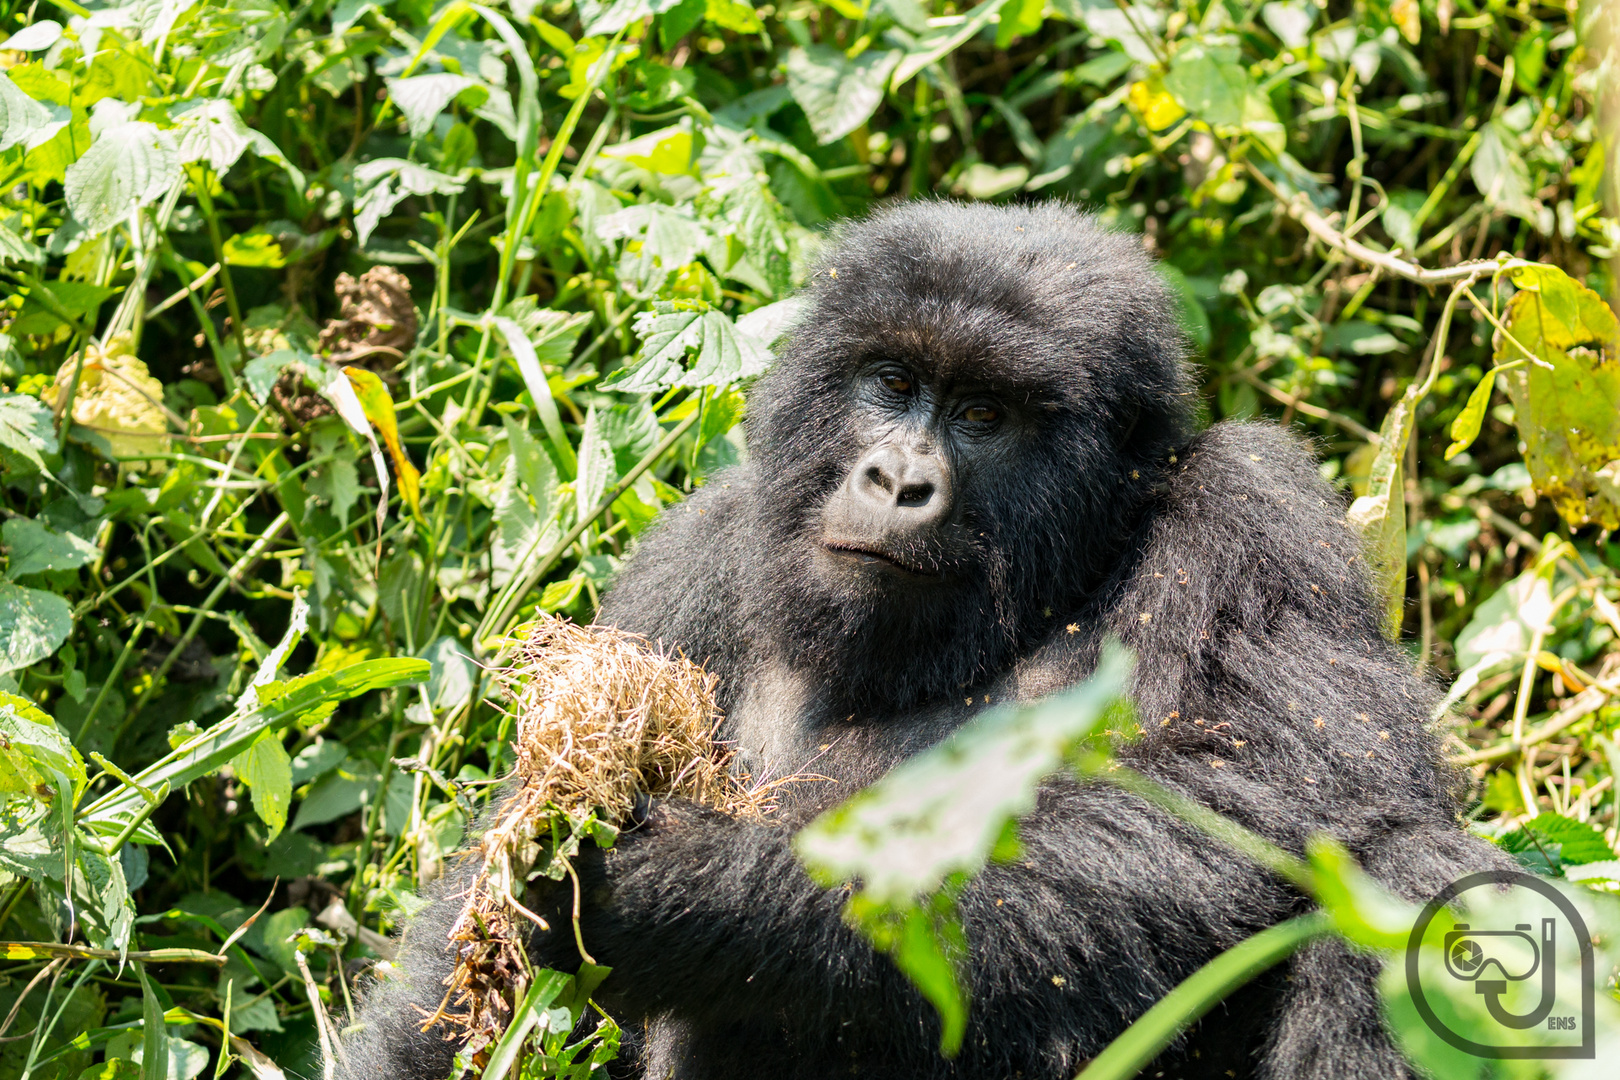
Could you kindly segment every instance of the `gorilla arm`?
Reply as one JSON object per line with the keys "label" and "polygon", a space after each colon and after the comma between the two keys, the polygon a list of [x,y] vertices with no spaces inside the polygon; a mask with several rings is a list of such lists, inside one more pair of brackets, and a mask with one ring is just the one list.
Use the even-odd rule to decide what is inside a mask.
{"label": "gorilla arm", "polygon": [[[877,953],[841,918],[847,890],[826,890],[813,883],[791,850],[791,829],[737,820],[686,804],[660,804],[642,829],[625,833],[617,849],[582,861],[582,937],[596,960],[615,969],[602,993],[609,1006],[631,1017],[668,1013],[689,1025],[693,1051],[703,1054],[705,1031],[726,1031],[724,1053],[739,1051],[738,1028],[755,1030],[762,1052],[826,1061],[833,1054],[910,1065],[925,1073],[943,1067],[933,1012],[888,958]],[[1216,952],[1286,915],[1297,901],[1264,872],[1119,791],[1063,781],[1043,789],[1038,810],[1020,827],[1025,849],[1017,863],[992,866],[969,885],[958,902],[970,946],[970,1027],[962,1064],[1049,1076],[1068,1075],[1139,1013]],[[578,962],[569,933],[554,933],[540,959],[559,965]]]}

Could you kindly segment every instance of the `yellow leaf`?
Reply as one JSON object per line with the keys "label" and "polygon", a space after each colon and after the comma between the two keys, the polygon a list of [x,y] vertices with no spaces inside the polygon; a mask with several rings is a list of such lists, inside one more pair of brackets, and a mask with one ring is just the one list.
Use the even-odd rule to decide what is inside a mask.
{"label": "yellow leaf", "polygon": [[1129,92],[1129,101],[1150,131],[1162,131],[1186,116],[1186,111],[1165,88],[1161,79],[1154,75],[1148,79],[1139,81],[1132,85]]}
{"label": "yellow leaf", "polygon": [[386,387],[375,373],[363,368],[348,366],[343,369],[359,400],[367,418],[383,438],[394,464],[402,498],[414,516],[420,518],[420,473],[404,452],[399,436],[394,405]]}
{"label": "yellow leaf", "polygon": [[[162,409],[164,385],[149,373],[146,364],[133,355],[133,338],[128,332],[120,332],[101,344],[92,344],[84,350],[82,369],[73,402],[73,422],[103,435],[115,458],[165,453],[169,449],[166,418]],[[66,393],[80,360],[77,353],[64,360],[52,384],[39,393],[41,400],[58,411],[65,406]],[[130,462],[130,471],[164,471],[164,461]]]}

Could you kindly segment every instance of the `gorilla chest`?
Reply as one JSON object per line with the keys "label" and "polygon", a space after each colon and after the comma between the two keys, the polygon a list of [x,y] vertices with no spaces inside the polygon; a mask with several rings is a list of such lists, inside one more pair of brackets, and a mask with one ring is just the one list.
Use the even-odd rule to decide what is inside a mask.
{"label": "gorilla chest", "polygon": [[965,709],[948,705],[927,705],[897,713],[853,714],[817,690],[817,676],[775,663],[766,665],[744,688],[722,726],[722,738],[736,748],[734,769],[760,782],[802,776],[806,782],[787,785],[782,794],[789,802],[834,803],[876,780],[901,760],[947,736],[965,719]]}

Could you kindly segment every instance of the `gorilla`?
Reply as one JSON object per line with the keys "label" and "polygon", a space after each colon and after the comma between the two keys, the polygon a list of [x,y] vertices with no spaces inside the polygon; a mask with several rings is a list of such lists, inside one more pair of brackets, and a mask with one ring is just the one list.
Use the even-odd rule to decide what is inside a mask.
{"label": "gorilla", "polygon": [[[1129,793],[1062,775],[1043,785],[1017,862],[990,865],[961,895],[971,1020],[960,1055],[941,1056],[937,1016],[895,966],[842,920],[846,891],[815,885],[790,849],[795,829],[990,707],[1042,697],[1089,676],[1106,638],[1122,639],[1138,656],[1132,689],[1144,735],[1118,750],[1125,763],[1298,854],[1318,831],[1336,836],[1374,877],[1410,899],[1425,899],[1461,874],[1497,864],[1493,849],[1458,828],[1455,786],[1427,721],[1437,695],[1380,632],[1380,614],[1341,499],[1321,482],[1309,448],[1275,425],[1226,422],[1195,431],[1196,398],[1172,301],[1138,242],[1061,203],[1007,207],[913,201],[837,231],[811,280],[802,319],[747,401],[748,463],[713,478],[645,535],[598,617],[700,661],[719,678],[724,737],[755,780],[813,773],[830,781],[783,785],[780,810],[762,823],[671,800],[657,803],[609,850],[581,854],[583,944],[612,973],[597,997],[637,1041],[638,1070],[650,1078],[1070,1077],[1161,996],[1223,949],[1310,906],[1285,882]],[[1374,960],[1330,939],[1314,944],[1212,1011],[1151,1067],[1156,1076],[1401,1077],[1408,1070],[1382,1026]],[[371,989],[346,1048],[353,1076],[428,1079],[445,1075],[456,1046],[417,1028],[453,964],[443,936],[457,903],[440,900],[407,928],[402,980]],[[530,944],[536,963],[572,970],[579,962],[564,889],[530,899],[559,918]]]}

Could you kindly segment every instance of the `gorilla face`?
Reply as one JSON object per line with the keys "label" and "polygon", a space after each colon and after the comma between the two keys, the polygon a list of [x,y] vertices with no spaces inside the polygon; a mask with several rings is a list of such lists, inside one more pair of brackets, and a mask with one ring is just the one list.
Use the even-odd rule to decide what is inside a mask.
{"label": "gorilla face", "polygon": [[998,449],[1005,451],[1017,440],[1022,418],[985,385],[952,386],[894,360],[880,360],[857,371],[848,390],[857,429],[866,435],[862,452],[820,509],[820,555],[813,563],[816,575],[831,584],[851,578],[875,590],[941,590],[957,585],[981,568],[968,526],[976,488],[994,477]]}
{"label": "gorilla face", "polygon": [[838,685],[850,709],[903,707],[930,697],[950,696],[1007,662],[1045,623],[1047,610],[1066,610],[1119,561],[1120,546],[1170,448],[1186,435],[1185,377],[1171,303],[1138,247],[1057,204],[1017,211],[966,205],[912,204],[886,212],[835,238],[807,295],[808,307],[783,354],[751,394],[747,425],[760,496],[754,503],[764,579],[754,591],[753,626],[771,626],[781,650]]}

